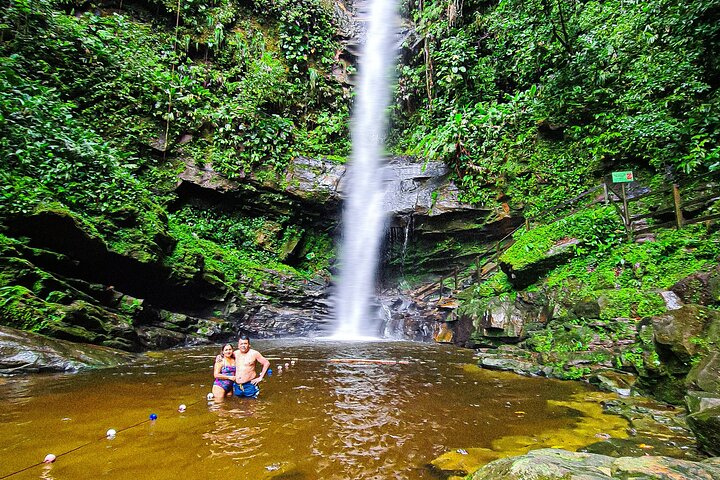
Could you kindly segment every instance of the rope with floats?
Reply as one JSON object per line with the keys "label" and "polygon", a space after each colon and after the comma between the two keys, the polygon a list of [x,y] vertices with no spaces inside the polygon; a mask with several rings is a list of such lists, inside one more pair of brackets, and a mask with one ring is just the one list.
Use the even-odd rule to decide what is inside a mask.
{"label": "rope with floats", "polygon": [[[51,453],[47,454],[44,460],[25,467],[13,472],[0,477],[0,480],[6,479],[36,467],[46,464],[52,464],[59,458],[82,449],[96,442],[106,439],[114,439],[117,434],[137,427],[146,423],[156,421],[158,417],[156,413],[151,413],[148,418],[129,426],[121,428],[117,430],[111,428],[107,431],[105,436],[91,440],[85,443],[56,455]],[[187,408],[196,405],[204,400],[198,400],[188,405],[182,404],[178,407],[177,411],[181,413],[185,412]],[[209,402],[212,398],[212,393],[208,393],[205,400]]]}
{"label": "rope with floats", "polygon": [[[47,454],[43,460],[27,466],[10,473],[0,476],[0,480],[4,480],[31,469],[39,466],[52,464],[59,458],[80,450],[104,439],[113,440],[118,433],[124,432],[148,423],[157,421],[158,417],[157,413],[151,413],[148,418],[126,427],[118,429],[109,429],[104,436],[94,439],[56,455],[51,453]],[[305,359],[302,361],[316,362],[320,362],[332,364],[360,364],[383,365],[407,365],[411,363],[406,360],[374,359],[370,358],[329,358],[327,359]],[[277,365],[278,373],[283,373],[283,368],[287,370],[299,360],[298,358],[290,358],[268,357],[268,360],[277,361],[281,362]],[[212,401],[214,397],[213,393],[209,392],[204,398],[189,404],[180,404],[176,410],[180,413],[184,413],[187,409],[204,401]],[[190,356],[193,358],[204,358],[209,356],[201,355],[199,356]],[[268,376],[272,376],[272,369],[268,369]],[[281,360],[285,360],[284,364]]]}
{"label": "rope with floats", "polygon": [[[107,439],[112,440],[118,433],[130,430],[146,423],[156,421],[159,416],[155,413],[150,413],[149,417],[132,425],[115,430],[111,428],[106,432],[105,436],[94,439],[56,455],[51,453],[47,454],[44,460],[40,461],[7,474],[0,476],[0,480],[4,480],[31,469],[43,465],[48,465],[53,463],[59,458],[82,449],[96,442]],[[189,404],[180,404],[176,410],[180,413],[184,413],[187,409],[204,401],[211,402],[215,396],[210,391],[204,398]],[[295,365],[297,358],[288,359],[288,361],[284,364],[286,371],[291,365]],[[268,376],[272,376],[272,370],[268,369]],[[282,363],[278,367],[279,372],[282,372]],[[206,356],[191,356],[194,358],[203,358]]]}

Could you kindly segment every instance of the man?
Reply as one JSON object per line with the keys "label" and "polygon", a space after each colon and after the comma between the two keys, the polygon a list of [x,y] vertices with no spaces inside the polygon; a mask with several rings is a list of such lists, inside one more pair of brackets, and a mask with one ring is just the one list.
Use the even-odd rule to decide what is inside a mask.
{"label": "man", "polygon": [[[236,373],[234,391],[235,396],[257,398],[259,391],[258,383],[263,379],[267,371],[270,366],[270,362],[257,351],[250,348],[250,343],[249,338],[245,335],[240,335],[238,342],[238,350],[234,351],[236,366]],[[262,366],[262,371],[258,377],[255,367],[258,363]]]}

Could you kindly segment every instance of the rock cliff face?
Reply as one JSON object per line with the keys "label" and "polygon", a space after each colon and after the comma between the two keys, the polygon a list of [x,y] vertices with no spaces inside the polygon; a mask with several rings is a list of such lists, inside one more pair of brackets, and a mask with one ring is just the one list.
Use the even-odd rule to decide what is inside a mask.
{"label": "rock cliff face", "polygon": [[[446,165],[436,162],[420,163],[409,157],[396,157],[388,162],[384,174],[387,184],[386,206],[390,225],[386,242],[387,253],[384,261],[391,264],[402,256],[420,258],[420,264],[405,269],[444,273],[457,266],[465,266],[474,258],[474,254],[462,253],[463,241],[476,243],[485,237],[489,243],[520,223],[506,212],[472,207],[459,199],[459,192],[451,180]],[[298,157],[292,162],[281,180],[266,180],[262,173],[253,173],[240,180],[230,182],[214,171],[211,165],[197,166],[188,162],[178,182],[179,204],[202,201],[213,206],[279,215],[292,213],[300,224],[309,229],[317,228],[338,232],[342,201],[344,194],[346,166],[321,159]],[[323,297],[322,305],[312,304],[308,310],[295,312],[296,325],[290,311],[285,310],[279,317],[287,320],[277,324],[267,308],[253,307],[244,312],[261,312],[258,316],[252,313],[237,317],[244,326],[252,325],[251,330],[265,335],[311,333],[327,322],[328,298],[326,284],[305,297]],[[396,309],[391,305],[400,305],[406,300],[386,300],[384,308],[393,324],[389,328],[405,338],[428,339],[432,336],[433,324],[419,319],[420,315],[408,315],[408,309]],[[281,295],[269,294],[267,298],[274,298],[282,304],[288,301]],[[452,242],[455,248],[436,248],[442,242]],[[399,245],[408,251],[399,251]]]}
{"label": "rock cliff face", "polygon": [[105,347],[69,342],[6,327],[0,326],[0,374],[9,374],[45,372],[71,372],[91,367],[107,367],[125,363],[133,359],[133,355]]}
{"label": "rock cliff face", "polygon": [[[329,319],[331,282],[324,276],[308,279],[269,269],[247,278],[231,286],[208,267],[208,259],[201,254],[181,271],[167,260],[178,247],[177,240],[163,230],[154,235],[153,243],[142,250],[120,252],[67,212],[46,210],[15,219],[7,228],[11,238],[24,239],[3,247],[2,268],[16,277],[16,286],[27,290],[23,301],[3,308],[49,319],[41,324],[40,333],[68,340],[108,346],[131,351],[169,347],[181,344],[217,341],[244,331],[258,337],[311,335],[323,332]],[[174,210],[192,204],[208,210],[217,209],[270,218],[290,218],[306,235],[281,245],[288,262],[301,255],[306,236],[317,231],[335,233],[339,226],[346,166],[321,159],[297,157],[280,179],[258,172],[231,181],[216,173],[210,164],[199,166],[188,159],[177,180]],[[464,238],[499,235],[517,222],[507,215],[471,207],[461,201],[444,165],[437,163],[420,164],[410,158],[396,158],[389,162],[385,174],[388,184],[389,235],[386,243],[390,257],[399,242],[413,255],[422,256],[422,268],[443,272],[467,260],[443,248],[422,248]],[[416,306],[398,294],[377,306],[385,311],[395,335],[426,341],[436,334],[436,318],[424,305]],[[131,211],[124,222],[134,222]],[[400,228],[403,237],[394,236]]]}

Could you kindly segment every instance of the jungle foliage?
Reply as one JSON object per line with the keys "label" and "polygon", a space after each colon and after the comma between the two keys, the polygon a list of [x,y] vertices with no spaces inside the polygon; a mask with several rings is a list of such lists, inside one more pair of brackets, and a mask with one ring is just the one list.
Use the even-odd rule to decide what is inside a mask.
{"label": "jungle foliage", "polygon": [[131,207],[144,219],[137,223],[161,229],[162,202],[170,200],[166,184],[176,173],[174,158],[191,156],[197,165],[209,165],[233,178],[261,167],[270,172],[282,170],[293,155],[342,156],[347,153],[347,100],[342,87],[329,73],[336,47],[329,8],[318,0],[255,2],[218,1],[150,2],[151,12],[142,4],[130,2],[101,10],[94,1],[6,0],[2,2],[0,29],[0,127],[3,136],[0,151],[5,167],[0,172],[3,210],[7,213],[28,213],[37,208],[65,208],[92,217]]}
{"label": "jungle foliage", "polygon": [[400,67],[396,121],[402,128],[397,140],[400,149],[432,158],[441,158],[451,165],[469,201],[485,203],[501,197],[533,213],[581,191],[610,169],[636,168],[683,174],[720,168],[720,2],[713,0],[670,0],[587,2],[572,0],[503,0],[496,2],[477,0],[411,0],[407,4],[417,35],[406,42],[406,64]]}
{"label": "jungle foliage", "polygon": [[[268,219],[256,214],[246,216],[184,209],[170,213],[177,177],[187,161],[211,167],[233,179],[260,170],[272,178],[296,155],[344,157],[347,153],[348,91],[332,76],[331,69],[337,46],[329,5],[319,0],[198,1],[100,2],[81,0],[0,0],[0,230],[5,234],[8,222],[46,212],[71,220],[78,229],[112,251],[141,262],[164,264],[180,279],[197,274],[199,264],[216,283],[249,288],[278,273],[305,278],[325,269],[333,249],[327,233],[307,230],[288,217]],[[0,277],[6,307],[29,296],[11,275]],[[39,310],[56,308],[32,284],[22,287],[38,296]],[[259,238],[256,231],[273,224],[273,238]],[[297,247],[292,259],[284,249]]]}
{"label": "jungle foliage", "polygon": [[[329,0],[159,0],[100,2],[93,0],[0,0],[0,221],[44,211],[62,212],[114,251],[144,262],[160,261],[177,273],[194,275],[200,262],[219,283],[258,282],[270,266],[274,271],[307,277],[328,266],[333,253],[329,235],[296,224],[291,216],[276,218],[172,206],[176,177],[186,161],[211,168],[233,179],[282,173],[293,156],[329,157],[341,161],[349,154],[348,120],[352,106],[351,89],[332,74],[341,50]],[[394,150],[448,163],[466,200],[475,204],[504,203],[528,217],[581,192],[610,170],[633,169],[655,174],[684,175],[720,169],[720,0],[610,0],[605,2],[569,0],[405,0],[403,11],[411,23],[400,62],[391,136]],[[525,250],[507,253],[521,263],[571,226],[585,236],[572,263],[551,273],[547,281],[561,292],[609,290],[623,305],[632,288],[644,293],[631,301],[636,313],[654,311],[653,299],[640,305],[649,285],[666,285],[677,273],[705,267],[717,252],[698,257],[703,248],[680,234],[646,247],[626,245],[607,212],[593,212],[572,225],[551,226],[526,238]],[[479,288],[478,297],[509,292],[508,280],[499,277]],[[26,292],[3,276],[3,305],[10,305]],[[437,244],[436,249],[466,249],[466,244]],[[645,272],[630,269],[620,261],[642,264]],[[289,258],[288,247],[300,245]]]}

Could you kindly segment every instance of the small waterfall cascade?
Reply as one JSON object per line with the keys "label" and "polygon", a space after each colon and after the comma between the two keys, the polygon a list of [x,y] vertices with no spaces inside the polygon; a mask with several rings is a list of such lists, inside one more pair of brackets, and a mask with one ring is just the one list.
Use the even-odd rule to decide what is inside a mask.
{"label": "small waterfall cascade", "polygon": [[338,339],[359,339],[378,336],[382,316],[378,313],[375,287],[381,247],[388,216],[385,206],[385,190],[383,174],[384,160],[384,139],[387,128],[387,111],[391,98],[392,70],[396,57],[394,42],[398,22],[396,0],[367,0],[366,9],[362,16],[367,20],[366,36],[361,52],[359,64],[359,76],[351,128],[352,140],[352,154],[345,191],[346,195],[342,219],[342,236],[339,252],[340,269],[337,292],[334,304],[335,330],[331,337]]}
{"label": "small waterfall cascade", "polygon": [[404,232],[403,244],[401,258],[402,264],[404,267],[407,250],[409,239],[412,233],[413,225],[413,217],[411,213],[407,218],[406,221]]}

